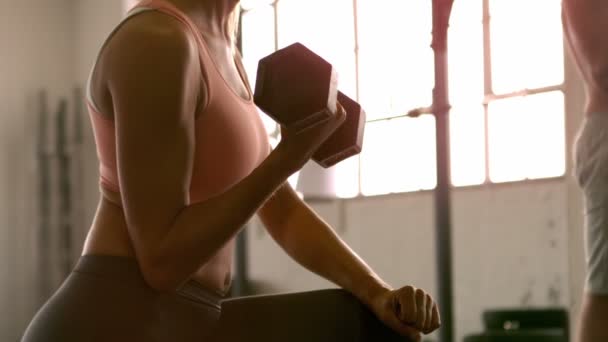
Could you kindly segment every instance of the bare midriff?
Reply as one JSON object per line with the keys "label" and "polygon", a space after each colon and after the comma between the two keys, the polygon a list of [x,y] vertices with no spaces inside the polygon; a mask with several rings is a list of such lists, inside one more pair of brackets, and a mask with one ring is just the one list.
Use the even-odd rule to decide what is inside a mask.
{"label": "bare midriff", "polygon": [[[83,255],[102,255],[119,256],[136,258],[134,249],[129,234],[123,209],[111,201],[106,197],[114,197],[119,195],[102,188],[102,195],[99,202],[94,219],[91,226],[84,246]],[[212,291],[217,293],[224,294],[229,290],[231,277],[231,269],[233,246],[233,242],[229,242],[211,259],[202,266],[190,279],[193,280]]]}

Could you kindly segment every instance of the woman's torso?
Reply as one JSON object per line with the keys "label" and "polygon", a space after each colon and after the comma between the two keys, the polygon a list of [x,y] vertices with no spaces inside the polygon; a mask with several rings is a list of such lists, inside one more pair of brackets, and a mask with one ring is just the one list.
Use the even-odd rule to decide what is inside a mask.
{"label": "woman's torso", "polygon": [[608,113],[608,80],[604,79],[608,76],[608,60],[604,57],[608,56],[608,44],[605,44],[604,32],[608,25],[608,8],[601,4],[601,8],[594,8],[595,4],[591,2],[576,4],[572,2],[562,2],[562,18],[566,41],[571,48],[572,56],[585,82],[587,94],[586,113]]}
{"label": "woman's torso", "polygon": [[[221,42],[203,36],[200,32],[191,32],[196,37],[207,89],[207,105],[199,112],[195,124],[195,152],[190,191],[191,204],[206,200],[225,191],[248,175],[268,154],[268,145],[265,130],[251,98],[251,92],[245,84],[246,78],[242,65],[237,66],[233,57]],[[113,132],[113,105],[103,77],[103,71],[104,54],[103,49],[91,77],[89,108],[101,166],[101,198],[85,244],[83,254],[127,256],[134,257],[134,251],[128,232],[124,213],[120,202],[115,159],[115,146]],[[230,284],[234,242],[230,241],[210,260],[203,265],[191,278],[214,291],[225,292]],[[138,6],[164,11],[170,15],[184,16],[179,10],[162,1],[148,0]],[[193,31],[198,29],[192,20],[183,27]]]}

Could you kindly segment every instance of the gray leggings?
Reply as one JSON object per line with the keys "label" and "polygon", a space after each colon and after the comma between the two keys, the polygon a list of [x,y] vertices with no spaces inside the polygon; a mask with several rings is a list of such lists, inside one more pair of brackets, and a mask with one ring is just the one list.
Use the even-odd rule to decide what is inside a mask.
{"label": "gray leggings", "polygon": [[83,256],[72,273],[58,290],[36,315],[25,332],[22,342],[59,341],[63,342],[88,341],[197,342],[285,342],[377,342],[408,341],[383,325],[375,316],[350,294],[343,290],[333,289],[295,293],[244,297],[226,300],[190,281],[175,293],[159,293],[147,286],[134,259],[105,256]]}
{"label": "gray leggings", "polygon": [[60,341],[64,342],[85,341],[195,341],[202,342],[211,340],[216,329],[220,314],[220,296],[202,288],[194,282],[186,283],[177,293],[160,293],[147,286],[134,259],[108,256],[83,256],[57,292],[49,299],[32,320],[23,337],[22,342]]}

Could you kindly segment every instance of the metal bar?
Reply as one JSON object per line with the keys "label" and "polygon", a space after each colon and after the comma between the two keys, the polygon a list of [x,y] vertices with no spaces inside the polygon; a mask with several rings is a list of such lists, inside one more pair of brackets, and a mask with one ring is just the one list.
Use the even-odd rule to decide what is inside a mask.
{"label": "metal bar", "polygon": [[273,2],[272,7],[273,5],[274,19],[274,47],[275,51],[279,49],[279,43],[278,39],[279,35],[278,28],[278,10],[279,0],[277,0]]}
{"label": "metal bar", "polygon": [[437,186],[434,193],[435,207],[436,243],[438,294],[442,325],[439,331],[439,338],[441,342],[454,342],[453,315],[453,303],[451,225],[451,196],[449,133],[449,110],[450,112],[448,85],[448,52],[447,39],[449,20],[453,0],[433,0],[433,40],[432,47],[434,52],[435,76],[435,87],[433,93],[433,107],[436,121]]}
{"label": "metal bar", "polygon": [[491,49],[491,35],[490,22],[491,20],[489,8],[489,0],[482,0],[482,4],[483,40],[484,66],[484,94],[493,94],[492,79]]}
{"label": "metal bar", "polygon": [[434,110],[433,106],[430,106],[426,107],[422,107],[413,109],[404,114],[388,116],[370,120],[367,120],[366,123],[372,123],[382,121],[387,121],[389,120],[402,118],[409,117],[414,117],[412,118],[418,117],[422,115],[429,114],[434,114]]}
{"label": "metal bar", "polygon": [[[482,105],[486,105],[490,102],[497,100],[520,96],[525,96],[554,91],[564,91],[564,85],[562,84],[544,87],[528,89],[524,89],[508,93],[500,94],[491,94],[485,95]],[[408,117],[417,117],[421,115],[434,114],[435,110],[434,106],[430,106],[426,107],[421,107],[413,109],[404,114],[388,116],[366,121],[366,123],[372,123],[380,121],[385,121]],[[442,111],[439,108],[437,110]]]}
{"label": "metal bar", "polygon": [[84,167],[82,157],[82,152],[84,141],[83,116],[85,111],[83,101],[85,97],[81,88],[77,87],[73,89],[73,118],[70,124],[72,133],[72,145],[71,154],[73,161],[71,164],[71,178],[73,206],[72,215],[72,224],[74,228],[72,231],[72,238],[73,246],[70,260],[73,268],[80,257],[80,248],[86,237],[86,234],[83,209],[84,190],[83,181]]}
{"label": "metal bar", "polygon": [[520,96],[524,96],[533,95],[546,92],[557,91],[564,91],[564,84],[559,84],[545,87],[528,89],[523,89],[516,91],[508,93],[500,94],[487,93],[484,98],[484,104],[488,104],[490,102],[497,100],[503,99]]}
{"label": "metal bar", "polygon": [[[484,80],[484,94],[493,94],[492,79],[491,48],[491,38],[490,21],[489,0],[482,0],[483,34],[483,46]],[[484,113],[483,121],[484,119],[484,132],[485,174],[485,182],[489,182],[490,168],[489,137],[489,128],[488,103],[484,96],[483,107]]]}
{"label": "metal bar", "polygon": [[359,21],[358,14],[358,0],[353,0],[353,13],[354,33],[355,45],[354,49],[355,57],[355,77],[356,97],[357,101],[360,101],[360,86],[359,82],[360,74],[359,46],[359,26],[358,19]]}
{"label": "metal bar", "polygon": [[51,290],[51,280],[49,258],[49,239],[51,227],[50,170],[49,153],[49,136],[48,131],[49,121],[48,96],[46,91],[41,91],[39,95],[38,112],[37,152],[38,162],[38,199],[39,213],[38,250],[38,289],[41,302],[46,301]]}
{"label": "metal bar", "polygon": [[67,126],[68,116],[68,107],[66,99],[61,99],[59,105],[56,116],[55,128],[56,136],[56,147],[58,170],[57,180],[58,184],[59,205],[58,210],[58,230],[59,250],[57,251],[59,259],[58,269],[60,270],[62,277],[67,277],[71,270],[72,238],[72,223],[71,216],[72,210],[70,162],[71,163],[69,152]]}
{"label": "metal bar", "polygon": [[[355,59],[355,78],[356,96],[356,100],[360,102],[360,58],[359,27],[358,2],[358,0],[353,0],[353,11],[354,33],[355,45],[354,49]],[[361,194],[362,185],[361,172],[362,165],[361,156],[357,156],[357,184],[358,194]]]}

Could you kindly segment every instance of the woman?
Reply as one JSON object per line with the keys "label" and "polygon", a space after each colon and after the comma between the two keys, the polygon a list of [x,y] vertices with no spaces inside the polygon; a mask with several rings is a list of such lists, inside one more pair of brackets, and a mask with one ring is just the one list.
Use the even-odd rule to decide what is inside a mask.
{"label": "woman", "polygon": [[604,35],[608,27],[608,4],[601,0],[562,0],[562,19],[564,34],[569,51],[584,85],[586,98],[585,105],[582,109],[584,114],[574,146],[575,175],[583,194],[584,204],[584,228],[586,272],[585,286],[582,298],[575,341],[580,342],[608,341],[608,328],[605,323],[608,318],[608,209],[606,205],[608,196],[608,44]]}
{"label": "woman", "polygon": [[278,147],[271,152],[240,62],[234,48],[234,30],[239,0],[146,0],[140,2],[110,36],[102,49],[90,78],[88,103],[101,166],[101,200],[80,261],[63,285],[34,318],[24,337],[24,341],[102,341],[122,339],[152,341],[202,341],[211,339],[220,313],[219,303],[229,287],[234,236],[256,212],[275,240],[300,264],[351,292],[372,310],[381,320],[400,333],[417,339],[439,327],[437,306],[429,295],[410,286],[395,291],[384,282],[333,233],[332,229],[301,201],[285,180],[306,163],[316,149],[345,119],[342,107],[328,120],[298,134],[286,131]]}

